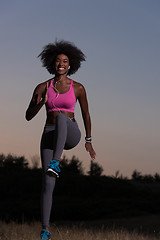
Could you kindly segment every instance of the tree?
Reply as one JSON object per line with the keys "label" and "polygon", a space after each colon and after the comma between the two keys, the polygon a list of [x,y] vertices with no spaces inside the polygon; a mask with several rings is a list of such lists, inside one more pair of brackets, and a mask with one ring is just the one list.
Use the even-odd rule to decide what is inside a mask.
{"label": "tree", "polygon": [[4,154],[0,154],[0,167],[3,167],[3,164],[5,159],[5,155]]}
{"label": "tree", "polygon": [[0,166],[3,167],[14,168],[12,167],[24,168],[28,168],[28,163],[27,159],[23,156],[18,157],[13,155],[9,154],[6,156],[2,154],[0,156]]}
{"label": "tree", "polygon": [[132,174],[132,179],[135,180],[139,180],[137,181],[142,180],[142,177],[141,172],[136,171],[138,170],[134,170]]}
{"label": "tree", "polygon": [[160,182],[160,175],[157,173],[155,173],[154,178],[156,182]]}
{"label": "tree", "polygon": [[72,175],[76,174],[77,175],[83,175],[84,173],[82,165],[82,163],[77,157],[73,155],[72,159],[70,160],[69,160],[64,156],[60,163],[60,166],[63,172],[63,174],[67,174]]}
{"label": "tree", "polygon": [[91,171],[86,172],[91,176],[101,176],[101,175],[103,171],[102,165],[101,167],[97,162],[93,162],[91,159],[90,170]]}

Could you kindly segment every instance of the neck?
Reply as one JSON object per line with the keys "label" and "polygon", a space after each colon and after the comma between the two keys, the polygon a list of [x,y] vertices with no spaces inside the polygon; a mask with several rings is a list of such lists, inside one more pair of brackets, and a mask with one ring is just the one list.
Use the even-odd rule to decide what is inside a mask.
{"label": "neck", "polygon": [[54,79],[56,83],[57,82],[65,82],[67,80],[67,76],[65,75],[55,75]]}

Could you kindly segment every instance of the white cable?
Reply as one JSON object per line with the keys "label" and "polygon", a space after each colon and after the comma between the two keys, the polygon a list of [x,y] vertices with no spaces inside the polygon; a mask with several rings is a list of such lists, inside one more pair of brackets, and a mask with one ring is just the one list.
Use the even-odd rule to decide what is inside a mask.
{"label": "white cable", "polygon": [[[54,81],[53,84],[53,89],[57,90],[56,91],[56,95],[55,99],[54,99],[51,101],[54,108],[58,109],[59,113],[61,113],[60,109],[58,107],[54,106],[56,105],[52,102],[57,99],[59,95],[59,93],[58,89],[54,86]],[[56,86],[56,83],[55,84]]]}

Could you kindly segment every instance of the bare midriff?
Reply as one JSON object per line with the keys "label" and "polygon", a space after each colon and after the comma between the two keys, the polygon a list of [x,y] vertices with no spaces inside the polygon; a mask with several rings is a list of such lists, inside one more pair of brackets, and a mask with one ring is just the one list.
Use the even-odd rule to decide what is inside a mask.
{"label": "bare midriff", "polygon": [[56,122],[56,116],[60,113],[66,114],[73,122],[74,120],[74,113],[73,112],[61,111],[62,112],[57,111],[53,111],[51,112],[47,112],[47,116],[46,123],[49,124],[55,124]]}

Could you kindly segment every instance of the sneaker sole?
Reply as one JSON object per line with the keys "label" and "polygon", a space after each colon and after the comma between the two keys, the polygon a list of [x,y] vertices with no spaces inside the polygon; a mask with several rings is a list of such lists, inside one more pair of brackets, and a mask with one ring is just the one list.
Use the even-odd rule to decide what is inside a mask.
{"label": "sneaker sole", "polygon": [[50,168],[48,170],[47,168],[46,175],[47,175],[51,177],[56,177],[54,178],[58,177],[57,178],[59,177],[58,173],[53,170]]}

